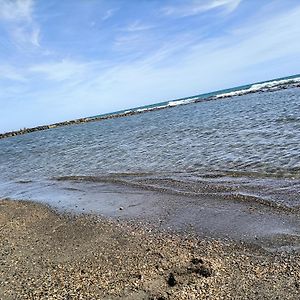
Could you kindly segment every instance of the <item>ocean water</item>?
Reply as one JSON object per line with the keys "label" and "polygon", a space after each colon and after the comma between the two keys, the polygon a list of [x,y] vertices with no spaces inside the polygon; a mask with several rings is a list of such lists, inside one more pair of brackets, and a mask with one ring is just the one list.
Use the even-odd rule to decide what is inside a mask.
{"label": "ocean water", "polygon": [[40,185],[63,184],[67,181],[93,182],[95,184],[105,182],[127,185],[137,188],[188,196],[196,199],[202,195],[211,195],[236,201],[257,201],[264,204],[297,210],[300,206],[300,88],[287,88],[282,90],[248,94],[238,93],[238,97],[217,97],[213,100],[195,103],[193,98],[187,98],[188,105],[178,105],[170,104],[171,108],[125,117],[62,127],[28,134],[0,140],[0,197],[26,198],[27,183],[36,183]]}
{"label": "ocean water", "polygon": [[259,82],[252,84],[235,87],[223,90],[216,91],[208,93],[196,95],[189,97],[171,100],[149,105],[119,111],[90,117],[91,118],[98,118],[105,117],[111,115],[115,115],[131,113],[146,112],[154,110],[182,105],[210,100],[228,97],[244,95],[249,93],[270,91],[282,88],[282,87],[286,88],[295,86],[299,87],[300,81],[300,75],[293,75],[290,76],[262,82]]}

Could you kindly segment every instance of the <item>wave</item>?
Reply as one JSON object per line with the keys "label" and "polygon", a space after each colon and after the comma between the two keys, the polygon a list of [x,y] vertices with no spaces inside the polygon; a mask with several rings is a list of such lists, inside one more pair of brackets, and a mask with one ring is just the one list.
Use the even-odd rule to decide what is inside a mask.
{"label": "wave", "polygon": [[285,88],[289,88],[295,86],[299,86],[300,81],[300,77],[295,77],[297,78],[276,80],[267,82],[254,84],[247,88],[224,93],[215,96],[213,97],[217,99],[220,98],[224,98],[228,97],[239,96],[251,93],[261,92],[272,91],[281,89]]}
{"label": "wave", "polygon": [[300,87],[300,77],[296,77],[294,78],[280,79],[261,83],[257,83],[252,85],[245,88],[241,88],[237,90],[233,90],[225,92],[220,91],[215,93],[205,94],[191,97],[187,98],[169,101],[157,106],[145,107],[138,108],[133,110],[124,112],[124,114],[129,113],[140,113],[158,110],[166,108],[170,108],[182,105],[186,105],[188,104],[206,101],[223,98],[227,98],[236,96],[240,96],[252,93],[273,91],[287,88],[296,87]]}
{"label": "wave", "polygon": [[[299,185],[299,181],[290,181],[275,179],[243,177],[236,178],[223,174],[204,174],[200,176],[180,176],[180,174],[159,175],[150,173],[136,173],[132,174],[128,173],[110,173],[110,174],[95,176],[65,176],[52,178],[57,181],[66,181],[102,183],[107,183],[123,185],[144,190],[150,190],[162,193],[172,194],[187,197],[207,197],[209,196],[236,201],[249,202],[253,202],[282,210],[291,211],[300,211],[299,201],[295,201]],[[282,200],[284,196],[285,201]]]}
{"label": "wave", "polygon": [[168,105],[159,105],[161,106],[157,106],[149,107],[141,108],[134,110],[134,112],[138,112],[139,113],[151,111],[163,109],[168,107]]}
{"label": "wave", "polygon": [[259,92],[267,92],[296,87],[300,87],[300,76],[298,75],[291,78],[279,79],[261,83],[257,83],[250,86],[237,88],[229,90],[224,90],[216,92],[194,96],[160,103],[149,106],[140,107],[116,112],[68,121],[62,122],[30,128],[26,128],[16,131],[4,133],[0,134],[0,139],[27,133],[55,128],[67,125],[84,123],[129,116],[137,114],[159,110],[167,108],[172,108],[177,106],[219,99],[245,95],[247,94]]}
{"label": "wave", "polygon": [[200,97],[194,97],[190,98],[182,100],[169,101],[168,104],[168,106],[172,107],[175,106],[187,104],[196,102],[199,98]]}

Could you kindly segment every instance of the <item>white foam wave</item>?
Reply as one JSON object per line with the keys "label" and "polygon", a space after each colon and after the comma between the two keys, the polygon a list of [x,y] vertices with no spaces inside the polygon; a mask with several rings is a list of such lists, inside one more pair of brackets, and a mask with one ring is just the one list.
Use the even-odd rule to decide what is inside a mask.
{"label": "white foam wave", "polygon": [[238,96],[246,94],[251,93],[262,91],[275,89],[288,84],[296,84],[300,82],[300,76],[296,78],[290,79],[286,79],[278,80],[262,83],[254,84],[248,88],[246,89],[235,91],[220,94],[215,96],[215,98],[222,98],[227,97]]}
{"label": "white foam wave", "polygon": [[151,109],[149,108],[144,108],[142,109],[137,109],[136,112],[141,112],[148,111]]}
{"label": "white foam wave", "polygon": [[[238,96],[261,91],[268,91],[275,90],[287,84],[296,84],[300,82],[300,77],[295,77],[297,78],[276,80],[268,82],[255,84],[252,85],[248,88],[240,90],[222,93],[217,95],[211,98],[223,98],[227,97]],[[152,111],[169,107],[174,107],[179,105],[183,105],[193,103],[200,99],[199,96],[192,97],[180,100],[176,100],[170,101],[165,104],[160,106],[156,106],[140,108],[131,110],[127,110],[122,113],[123,114],[136,113],[140,113]]]}
{"label": "white foam wave", "polygon": [[160,106],[156,106],[152,107],[142,108],[135,110],[135,112],[143,112],[156,110],[168,107],[168,105],[164,105]]}
{"label": "white foam wave", "polygon": [[199,97],[193,97],[195,98],[190,98],[182,100],[177,100],[168,102],[168,106],[176,106],[180,105],[187,104],[195,102],[198,98]]}

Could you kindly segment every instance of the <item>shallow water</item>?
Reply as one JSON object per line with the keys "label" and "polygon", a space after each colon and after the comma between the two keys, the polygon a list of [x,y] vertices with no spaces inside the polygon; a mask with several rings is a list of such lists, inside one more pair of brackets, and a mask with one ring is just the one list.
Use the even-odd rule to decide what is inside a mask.
{"label": "shallow water", "polygon": [[[22,193],[26,195],[26,185],[21,182],[31,181],[40,185],[54,184],[54,178],[64,180],[74,180],[98,182],[115,182],[150,189],[196,197],[200,195],[213,195],[238,200],[258,201],[262,203],[297,209],[300,205],[300,88],[272,92],[249,94],[243,96],[191,104],[127,117],[58,128],[0,140],[0,197],[22,197]],[[58,186],[63,182],[55,181]]]}

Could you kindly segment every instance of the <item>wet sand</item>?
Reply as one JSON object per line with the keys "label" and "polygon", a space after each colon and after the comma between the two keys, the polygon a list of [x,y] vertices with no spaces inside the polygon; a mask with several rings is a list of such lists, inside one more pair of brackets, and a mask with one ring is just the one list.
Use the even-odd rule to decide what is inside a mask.
{"label": "wet sand", "polygon": [[38,203],[0,200],[0,299],[300,299],[300,268],[299,252],[285,252],[271,253],[259,247],[240,242],[199,238],[191,234],[177,234],[155,229],[155,227],[143,223],[112,219],[89,215],[72,215],[68,213],[59,213]]}
{"label": "wet sand", "polygon": [[138,188],[123,184],[107,182],[89,182],[78,180],[54,181],[46,183],[24,182],[12,185],[7,189],[10,199],[31,200],[49,205],[60,212],[76,214],[85,213],[99,215],[117,220],[148,223],[160,230],[166,230],[181,234],[192,233],[201,238],[211,238],[225,240],[233,240],[238,243],[243,242],[257,245],[269,251],[291,251],[300,249],[300,221],[299,210],[270,206],[253,201],[243,200],[242,196],[238,200],[217,196],[205,195],[194,197],[173,194]]}

